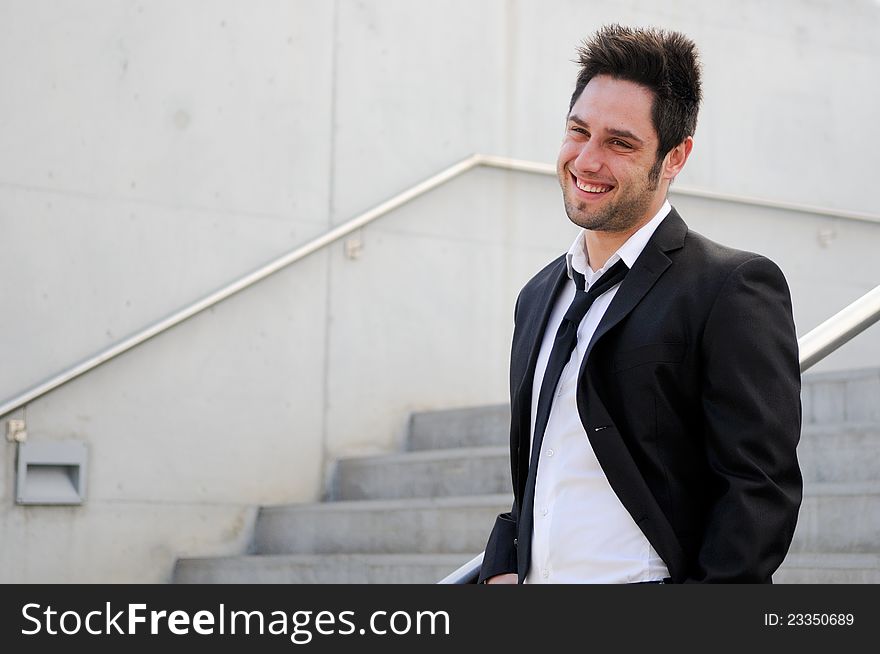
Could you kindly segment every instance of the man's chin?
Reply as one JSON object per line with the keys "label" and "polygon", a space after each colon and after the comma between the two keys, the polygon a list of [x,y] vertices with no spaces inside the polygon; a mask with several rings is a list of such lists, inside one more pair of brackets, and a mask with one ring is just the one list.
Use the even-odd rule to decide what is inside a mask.
{"label": "man's chin", "polygon": [[598,213],[585,211],[579,207],[575,209],[566,204],[566,212],[571,222],[581,228],[593,231],[606,231],[611,222],[611,215],[607,212]]}

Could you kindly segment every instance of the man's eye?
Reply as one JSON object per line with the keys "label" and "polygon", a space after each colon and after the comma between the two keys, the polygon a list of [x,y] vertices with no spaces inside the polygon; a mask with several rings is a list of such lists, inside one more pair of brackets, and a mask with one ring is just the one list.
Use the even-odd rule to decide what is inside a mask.
{"label": "man's eye", "polygon": [[575,127],[570,128],[570,130],[579,134],[585,135],[589,134],[585,128],[575,126]]}
{"label": "man's eye", "polygon": [[628,143],[627,142],[616,139],[611,141],[611,144],[615,146],[620,147],[627,149],[632,149],[632,146]]}

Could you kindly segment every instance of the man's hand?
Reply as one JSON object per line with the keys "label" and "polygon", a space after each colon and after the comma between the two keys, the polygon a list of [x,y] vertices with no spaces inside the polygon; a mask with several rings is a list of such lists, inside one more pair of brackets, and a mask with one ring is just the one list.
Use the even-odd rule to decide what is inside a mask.
{"label": "man's hand", "polygon": [[518,575],[514,573],[503,574],[494,576],[487,579],[485,583],[488,584],[518,584]]}

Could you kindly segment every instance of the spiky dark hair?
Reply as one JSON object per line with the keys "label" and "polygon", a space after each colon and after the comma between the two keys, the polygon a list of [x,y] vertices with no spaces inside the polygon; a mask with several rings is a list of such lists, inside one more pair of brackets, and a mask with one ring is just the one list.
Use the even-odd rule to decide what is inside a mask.
{"label": "spiky dark hair", "polygon": [[630,28],[614,24],[602,28],[579,48],[577,63],[581,66],[569,107],[571,109],[591,79],[599,75],[630,81],[643,86],[653,93],[652,122],[659,139],[657,157],[659,161],[672,149],[695,132],[701,96],[700,65],[696,46],[692,40],[680,33],[652,28]]}

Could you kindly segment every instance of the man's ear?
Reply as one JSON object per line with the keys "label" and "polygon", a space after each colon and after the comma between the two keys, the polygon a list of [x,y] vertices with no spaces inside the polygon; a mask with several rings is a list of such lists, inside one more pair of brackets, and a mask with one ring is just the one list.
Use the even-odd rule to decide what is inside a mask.
{"label": "man's ear", "polygon": [[683,168],[692,150],[694,141],[692,137],[688,136],[687,138],[667,153],[663,167],[662,178],[670,180],[674,179],[680,172]]}

